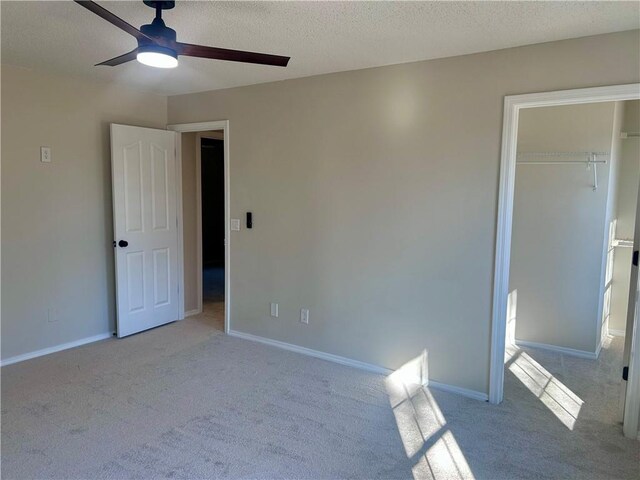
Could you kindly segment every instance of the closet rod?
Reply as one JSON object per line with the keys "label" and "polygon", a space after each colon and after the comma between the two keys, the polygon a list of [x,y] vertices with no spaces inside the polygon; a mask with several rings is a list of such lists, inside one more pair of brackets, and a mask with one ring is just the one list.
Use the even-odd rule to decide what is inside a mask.
{"label": "closet rod", "polygon": [[520,164],[538,164],[542,165],[559,164],[583,164],[587,165],[596,164],[607,164],[607,160],[579,160],[557,161],[536,161],[518,160],[517,163]]}
{"label": "closet rod", "polygon": [[[601,160],[595,159],[599,156],[608,156],[609,152],[521,152],[517,154],[517,163],[536,164],[584,164],[588,165],[600,163],[601,164],[606,164],[608,160],[604,159]],[[519,160],[520,158],[527,157],[541,157],[545,158],[554,157],[581,157],[587,157],[583,160],[566,160],[562,161],[544,160],[540,161],[536,160]]]}
{"label": "closet rod", "polygon": [[[611,155],[607,152],[522,152],[517,154],[516,160],[516,164],[542,165],[578,164],[585,164],[589,170],[593,165],[593,191],[596,191],[598,187],[597,168],[597,164],[607,164],[607,159],[598,160],[597,156],[606,156]],[[563,161],[555,160],[544,160],[540,161],[534,160],[519,160],[523,157],[541,157],[545,158],[556,157],[568,157],[573,157],[582,156],[587,157],[583,160],[567,160]]]}
{"label": "closet rod", "polygon": [[608,156],[610,152],[520,152],[516,155],[519,157],[525,156],[528,157],[560,157],[564,156],[575,157],[581,156],[585,157],[602,156]]}

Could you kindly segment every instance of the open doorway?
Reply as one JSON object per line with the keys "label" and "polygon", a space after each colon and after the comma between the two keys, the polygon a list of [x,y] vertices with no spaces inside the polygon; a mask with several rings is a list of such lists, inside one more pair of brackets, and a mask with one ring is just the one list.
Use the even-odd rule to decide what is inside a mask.
{"label": "open doorway", "polygon": [[635,388],[625,399],[623,375],[624,357],[632,367],[637,355],[629,355],[638,341],[635,312],[637,267],[632,267],[631,256],[639,241],[635,233],[640,162],[635,142],[640,114],[638,85],[631,85],[507,97],[505,101],[505,120],[496,258],[490,401],[498,404],[504,397],[513,405],[523,402],[534,402],[547,412],[554,423],[572,431],[578,440],[595,422],[602,427],[602,434],[620,435],[620,424],[624,417],[624,435],[637,437],[638,401]]}
{"label": "open doorway", "polygon": [[522,110],[519,117],[511,246],[505,380],[505,398],[518,403],[541,403],[554,415],[552,419],[579,434],[582,426],[596,419],[603,431],[619,432],[624,344],[631,269],[631,259],[640,173],[640,159],[625,136],[625,131],[636,131],[640,113],[638,101],[553,106]]}
{"label": "open doorway", "polygon": [[224,137],[222,131],[213,131],[199,134],[200,164],[200,222],[201,228],[200,237],[202,257],[202,314],[215,321],[215,327],[224,330],[225,274],[225,217],[224,152]]}
{"label": "open doorway", "polygon": [[229,122],[225,120],[208,122],[168,125],[168,129],[176,132],[176,154],[179,180],[178,253],[181,317],[200,322],[216,330],[230,332],[230,257],[231,251],[229,149]]}

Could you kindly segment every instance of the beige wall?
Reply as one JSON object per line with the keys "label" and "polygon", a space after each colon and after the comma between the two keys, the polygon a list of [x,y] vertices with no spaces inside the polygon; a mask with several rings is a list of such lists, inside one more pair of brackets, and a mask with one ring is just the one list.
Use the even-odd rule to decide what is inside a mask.
{"label": "beige wall", "polygon": [[[241,219],[246,211],[254,212],[255,228],[233,233],[231,259],[231,328],[395,369],[428,348],[431,378],[435,380],[483,392],[488,390],[491,303],[503,96],[512,94],[636,82],[640,80],[638,30],[438,60],[341,73],[169,98],[169,122],[176,123],[226,119],[230,120],[231,215]],[[268,305],[273,301],[280,303],[280,318],[270,318]],[[301,307],[310,308],[310,325],[298,322]]]}
{"label": "beige wall", "polygon": [[[516,325],[516,339],[595,353],[599,338],[599,309],[603,252],[607,221],[606,217],[610,175],[612,163],[597,166],[599,188],[593,192],[593,171],[588,171],[585,165],[545,165],[519,164],[516,169],[510,279],[510,292],[517,290]],[[525,109],[520,112],[518,136],[518,152],[610,152],[611,148],[615,109],[615,103],[604,103]],[[583,156],[550,158],[555,161],[584,160]],[[525,160],[536,161],[547,160],[542,157],[532,157]]]}
{"label": "beige wall", "polygon": [[182,173],[183,207],[184,282],[185,299],[184,297],[185,312],[194,312],[198,307],[197,277],[199,273],[197,269],[196,226],[197,219],[196,214],[196,136],[196,132],[182,133]]}
{"label": "beige wall", "polygon": [[[621,164],[621,181],[618,196],[617,215],[618,223],[617,227],[619,238],[628,239],[633,239],[634,233],[638,188],[638,177],[640,173],[640,137],[630,137],[622,141]],[[625,102],[625,107],[622,131],[640,133],[640,101]]]}
{"label": "beige wall", "polygon": [[[111,122],[162,128],[166,125],[167,103],[164,97],[142,93],[122,87],[45,74],[3,65],[2,70],[2,320],[2,359],[112,331],[114,327],[115,315],[110,154],[109,149],[109,126]],[[48,165],[40,162],[40,146],[51,146],[53,162]],[[48,308],[57,311],[57,322],[48,322]]]}

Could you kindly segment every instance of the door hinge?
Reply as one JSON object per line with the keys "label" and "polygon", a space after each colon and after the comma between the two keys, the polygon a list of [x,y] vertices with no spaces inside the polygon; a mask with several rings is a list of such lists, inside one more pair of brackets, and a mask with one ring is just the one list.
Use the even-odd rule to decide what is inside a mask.
{"label": "door hinge", "polygon": [[628,366],[624,366],[622,372],[622,378],[624,381],[628,381],[628,371],[629,367]]}
{"label": "door hinge", "polygon": [[632,262],[634,266],[638,266],[638,257],[639,251],[637,250],[636,249],[633,253]]}

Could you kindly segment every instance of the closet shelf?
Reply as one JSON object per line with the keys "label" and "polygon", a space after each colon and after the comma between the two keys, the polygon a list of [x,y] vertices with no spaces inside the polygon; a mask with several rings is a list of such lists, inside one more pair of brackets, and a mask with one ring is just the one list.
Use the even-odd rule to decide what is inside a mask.
{"label": "closet shelf", "polygon": [[633,240],[623,239],[614,239],[612,243],[613,246],[616,247],[633,248],[634,242]]}

